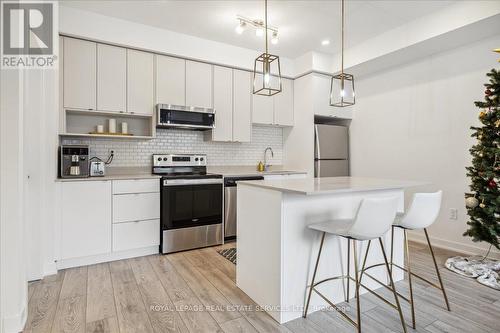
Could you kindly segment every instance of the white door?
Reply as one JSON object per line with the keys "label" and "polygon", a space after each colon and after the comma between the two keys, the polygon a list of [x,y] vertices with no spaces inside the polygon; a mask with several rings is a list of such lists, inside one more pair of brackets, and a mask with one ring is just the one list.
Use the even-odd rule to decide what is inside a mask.
{"label": "white door", "polygon": [[133,114],[137,114],[154,115],[154,65],[153,54],[134,50],[127,49],[127,111]]}
{"label": "white door", "polygon": [[233,141],[244,142],[251,142],[252,124],[252,110],[251,106],[252,102],[252,93],[251,76],[250,72],[238,70],[233,70]]}
{"label": "white door", "polygon": [[232,141],[233,123],[233,73],[232,69],[218,66],[214,66],[214,108],[216,113],[215,116],[215,129],[212,130],[212,141]]}
{"label": "white door", "polygon": [[186,61],[186,105],[190,106],[208,108],[212,108],[213,103],[212,100],[212,65],[209,64],[191,61]]}
{"label": "white door", "polygon": [[64,84],[63,99],[64,107],[88,110],[96,110],[96,43],[82,40],[65,37],[63,42],[64,54],[63,77]]}
{"label": "white door", "polygon": [[97,44],[97,107],[98,111],[126,112],[127,74],[126,49],[102,44]]}
{"label": "white door", "polygon": [[112,228],[111,213],[111,181],[74,181],[74,182],[62,182],[62,196],[61,205],[62,209],[61,232],[61,259],[76,258],[107,253],[111,253],[111,232]]}
{"label": "white door", "polygon": [[180,105],[185,105],[185,63],[186,63],[184,59],[174,58],[160,55],[156,55],[156,103]]}
{"label": "white door", "polygon": [[282,79],[282,91],[274,96],[274,122],[276,125],[287,126],[294,126],[294,119],[293,96],[293,81],[288,79]]}

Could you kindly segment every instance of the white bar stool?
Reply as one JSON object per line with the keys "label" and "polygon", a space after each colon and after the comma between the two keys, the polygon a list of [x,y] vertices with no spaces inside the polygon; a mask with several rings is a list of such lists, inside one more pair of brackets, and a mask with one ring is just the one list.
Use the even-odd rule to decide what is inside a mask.
{"label": "white bar stool", "polygon": [[[306,304],[304,311],[303,317],[306,318],[309,305],[313,290],[333,308],[341,314],[344,318],[361,332],[361,317],[359,293],[360,286],[375,294],[397,310],[399,314],[404,333],[406,333],[406,327],[401,308],[392,277],[392,274],[388,274],[392,290],[394,294],[396,305],[389,302],[373,292],[361,283],[363,270],[358,271],[357,252],[357,241],[373,240],[378,238],[379,240],[387,271],[390,272],[390,268],[381,237],[390,229],[396,215],[398,202],[398,197],[390,197],[386,198],[368,198],[362,200],[354,219],[333,220],[309,225],[309,228],[322,232],[321,242],[315,266],[311,283],[306,289],[309,288]],[[316,275],[324,242],[327,233],[333,235],[343,237],[347,239],[349,246],[351,241],[353,242],[353,247],[355,278],[350,277],[349,267],[347,275],[328,278],[315,283]],[[357,322],[352,319],[315,288],[320,284],[337,279],[348,279],[348,286],[351,279],[355,284],[355,291],[357,306]],[[348,262],[350,260],[348,251]]]}
{"label": "white bar stool", "polygon": [[[414,329],[416,328],[415,311],[412,284],[412,276],[416,277],[436,288],[441,290],[443,295],[447,310],[451,311],[446,293],[428,234],[427,228],[434,223],[438,216],[441,207],[442,191],[433,193],[418,193],[414,194],[411,204],[406,214],[397,214],[396,218],[392,227],[391,238],[391,276],[393,265],[407,273],[409,282],[410,299],[402,297],[411,304],[412,321],[412,325]],[[411,271],[407,230],[422,230],[423,228],[432,258],[439,283],[438,285],[416,274]],[[393,263],[393,248],[392,244],[394,237],[394,228],[399,228],[403,229],[404,235],[404,240],[406,263],[406,268]]]}

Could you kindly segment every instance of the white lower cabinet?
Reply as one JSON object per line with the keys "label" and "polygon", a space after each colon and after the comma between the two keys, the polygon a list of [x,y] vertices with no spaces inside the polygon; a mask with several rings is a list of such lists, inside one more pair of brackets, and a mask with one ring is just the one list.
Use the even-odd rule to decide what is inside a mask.
{"label": "white lower cabinet", "polygon": [[119,223],[113,224],[113,251],[121,251],[154,246],[158,246],[160,243],[160,219],[152,219],[154,220],[136,221],[135,222]]}
{"label": "white lower cabinet", "polygon": [[111,249],[111,181],[76,181],[62,183],[62,210],[61,233],[61,259],[69,259],[109,253]]}
{"label": "white lower cabinet", "polygon": [[[134,256],[134,252],[119,253],[121,251],[138,249],[137,255],[144,255],[144,250],[159,245],[160,239],[160,185],[158,179],[139,179],[135,180],[113,180],[103,181],[89,180],[62,182],[61,243],[60,259],[64,261],[60,266],[64,268],[81,265],[113,260],[118,258]],[[149,249],[150,253],[155,253]]]}

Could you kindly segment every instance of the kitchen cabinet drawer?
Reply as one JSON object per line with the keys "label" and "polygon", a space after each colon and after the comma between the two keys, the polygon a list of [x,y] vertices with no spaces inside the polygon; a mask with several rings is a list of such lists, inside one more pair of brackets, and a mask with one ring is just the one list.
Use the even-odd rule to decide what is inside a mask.
{"label": "kitchen cabinet drawer", "polygon": [[117,223],[151,219],[155,219],[160,217],[160,193],[137,193],[133,194],[113,195],[113,223]]}
{"label": "kitchen cabinet drawer", "polygon": [[151,220],[123,223],[113,225],[113,251],[121,251],[154,246],[158,246],[160,243],[160,219]]}
{"label": "kitchen cabinet drawer", "polygon": [[113,194],[139,193],[159,192],[160,186],[160,179],[132,179],[130,180],[117,180],[113,181]]}

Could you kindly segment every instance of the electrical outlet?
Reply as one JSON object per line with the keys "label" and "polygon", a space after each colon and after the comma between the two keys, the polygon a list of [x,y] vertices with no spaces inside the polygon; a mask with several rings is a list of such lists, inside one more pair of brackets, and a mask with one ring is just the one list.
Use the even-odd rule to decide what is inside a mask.
{"label": "electrical outlet", "polygon": [[450,208],[449,218],[452,220],[457,220],[458,218],[458,209],[454,208]]}

